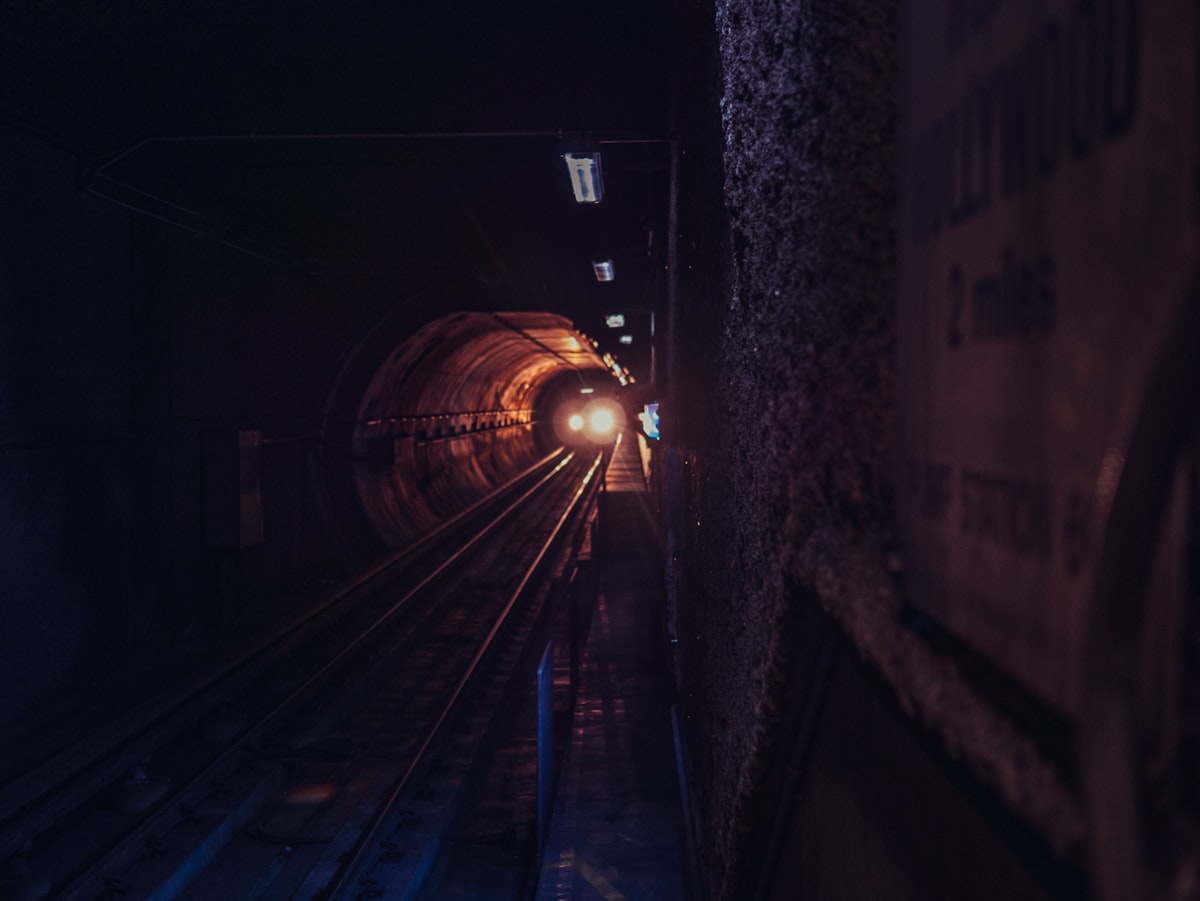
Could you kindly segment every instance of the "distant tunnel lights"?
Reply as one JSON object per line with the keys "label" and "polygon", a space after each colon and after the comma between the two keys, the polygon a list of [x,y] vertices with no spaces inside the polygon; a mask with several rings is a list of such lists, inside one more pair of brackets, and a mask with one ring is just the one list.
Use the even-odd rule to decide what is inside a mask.
{"label": "distant tunnel lights", "polygon": [[614,278],[614,271],[612,259],[606,260],[596,260],[592,262],[594,273],[598,282],[611,282]]}
{"label": "distant tunnel lights", "polygon": [[574,432],[579,432],[584,428],[585,422],[583,415],[577,413],[571,415],[568,420],[568,428]]}
{"label": "distant tunnel lights", "polygon": [[620,313],[615,313],[613,314],[606,314],[605,319],[606,325],[610,328],[624,328],[626,321],[626,317]]}
{"label": "distant tunnel lights", "polygon": [[564,153],[563,158],[566,162],[571,179],[575,200],[580,203],[600,203],[603,191],[599,151],[591,154],[582,154]]}

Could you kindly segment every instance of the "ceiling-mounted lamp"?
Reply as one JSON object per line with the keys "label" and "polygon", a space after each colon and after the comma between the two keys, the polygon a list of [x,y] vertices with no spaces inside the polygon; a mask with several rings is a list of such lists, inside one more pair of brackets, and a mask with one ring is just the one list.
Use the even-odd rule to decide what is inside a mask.
{"label": "ceiling-mounted lamp", "polygon": [[603,191],[600,158],[600,152],[580,154],[568,153],[563,154],[570,176],[575,199],[578,203],[600,203]]}
{"label": "ceiling-mounted lamp", "polygon": [[592,265],[595,276],[598,282],[611,282],[614,278],[614,271],[612,259],[605,260],[596,260],[592,261]]}

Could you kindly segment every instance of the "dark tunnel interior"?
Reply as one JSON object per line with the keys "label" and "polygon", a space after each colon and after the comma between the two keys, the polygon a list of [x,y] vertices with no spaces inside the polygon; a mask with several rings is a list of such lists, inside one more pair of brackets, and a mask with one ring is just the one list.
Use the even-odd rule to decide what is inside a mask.
{"label": "dark tunnel interior", "polygon": [[586,336],[575,331],[566,319],[548,314],[500,312],[450,314],[422,327],[383,359],[361,394],[349,443],[354,458],[353,479],[359,504],[377,540],[385,547],[398,548],[444,521],[560,445],[553,426],[559,407],[570,400],[563,389],[572,387],[577,398],[582,388],[613,379]]}
{"label": "dark tunnel interior", "polygon": [[[408,546],[564,447],[593,452],[590,412],[611,411],[633,440],[653,404],[662,428],[639,443],[655,557],[653,639],[667,678],[694,901],[1005,899],[1190,901],[1200,897],[1200,334],[1200,7],[1166,0],[845,0],[613,0],[607,3],[291,3],[10,0],[0,11],[0,778],[11,779],[88,742],[139,708],[231,665]],[[574,198],[582,156],[602,160],[602,202]],[[0,859],[0,898],[22,863]]]}

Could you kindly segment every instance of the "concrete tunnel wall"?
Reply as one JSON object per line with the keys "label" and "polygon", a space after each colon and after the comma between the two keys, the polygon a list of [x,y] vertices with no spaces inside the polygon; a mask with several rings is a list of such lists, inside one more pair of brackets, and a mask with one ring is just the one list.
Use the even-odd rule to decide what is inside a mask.
{"label": "concrete tunnel wall", "polygon": [[[1099,898],[1085,859],[1096,825],[1129,829],[1135,817],[1092,820],[1079,787],[1081,746],[1075,724],[1038,705],[997,670],[1033,647],[1015,640],[1005,659],[980,662],[920,615],[908,580],[913,565],[895,525],[906,487],[899,471],[897,323],[906,308],[897,276],[900,169],[898,71],[902,59],[944,64],[942,44],[900,44],[900,19],[927,27],[955,14],[1041,23],[1044,12],[1029,4],[912,4],[867,0],[832,5],[716,0],[716,34],[698,33],[693,64],[720,104],[684,106],[680,312],[675,328],[684,378],[676,382],[680,428],[670,431],[680,512],[673,524],[679,643],[676,648],[682,729],[691,760],[699,877],[713,900]],[[1108,182],[1088,183],[1090,195],[1110,197],[1129,190]],[[992,253],[988,238],[963,239],[975,254]],[[1145,807],[1186,797],[1173,786]],[[1155,13],[1160,24],[1171,4],[1134,5]],[[1180,761],[1195,761],[1194,744],[1179,743]],[[1176,33],[1195,34],[1194,18],[1182,19]],[[1021,227],[1047,229],[1050,213]],[[1192,575],[1188,634],[1196,615]],[[1036,408],[1042,395],[1013,394]],[[1069,4],[1075,13],[1103,5]],[[920,116],[945,112],[934,102]]]}
{"label": "concrete tunnel wall", "polygon": [[[562,318],[542,314],[495,317],[486,310],[511,308],[514,300],[467,278],[404,282],[290,270],[117,207],[80,189],[80,160],[67,148],[8,127],[0,130],[0,350],[0,661],[0,769],[11,773],[127,709],[148,693],[211,666],[293,618],[372,558],[467,503],[542,454],[547,444],[532,424],[557,375],[602,365]],[[261,533],[246,527],[240,512],[238,443],[246,437],[261,510]],[[448,310],[466,311],[438,324]]]}
{"label": "concrete tunnel wall", "polygon": [[552,430],[546,427],[559,393],[553,389],[564,376],[577,382],[588,373],[604,373],[603,363],[568,320],[551,314],[510,312],[492,314],[462,311],[428,323],[386,356],[362,394],[351,436],[355,498],[371,534],[360,539],[360,547],[379,542],[386,548],[401,547],[473,503],[554,448]]}
{"label": "concrete tunnel wall", "polygon": [[[749,5],[717,0],[715,33],[696,41],[696,69],[707,74],[721,107],[685,109],[694,130],[682,176],[683,266],[678,342],[694,351],[681,359],[678,488],[682,512],[676,524],[680,713],[690,760],[700,880],[712,901],[817,899],[1078,898],[1078,879],[962,761],[980,735],[997,781],[1028,785],[1045,772],[1010,729],[963,705],[960,676],[903,627],[894,566],[891,427],[894,407],[897,5],[893,0],[861,0],[822,9],[784,0]],[[1029,796],[1056,814],[1062,793],[1046,778]],[[702,427],[712,421],[736,424],[721,432]],[[939,718],[954,725],[939,735],[931,726]]]}

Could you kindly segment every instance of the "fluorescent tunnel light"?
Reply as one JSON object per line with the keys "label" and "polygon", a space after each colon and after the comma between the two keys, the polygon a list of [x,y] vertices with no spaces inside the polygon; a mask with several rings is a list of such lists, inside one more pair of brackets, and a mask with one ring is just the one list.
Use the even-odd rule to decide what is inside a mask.
{"label": "fluorescent tunnel light", "polygon": [[571,179],[575,200],[580,203],[599,203],[602,198],[603,189],[600,162],[600,154],[597,152],[592,154],[582,154],[577,156],[572,153],[563,154],[563,158],[566,162]]}

